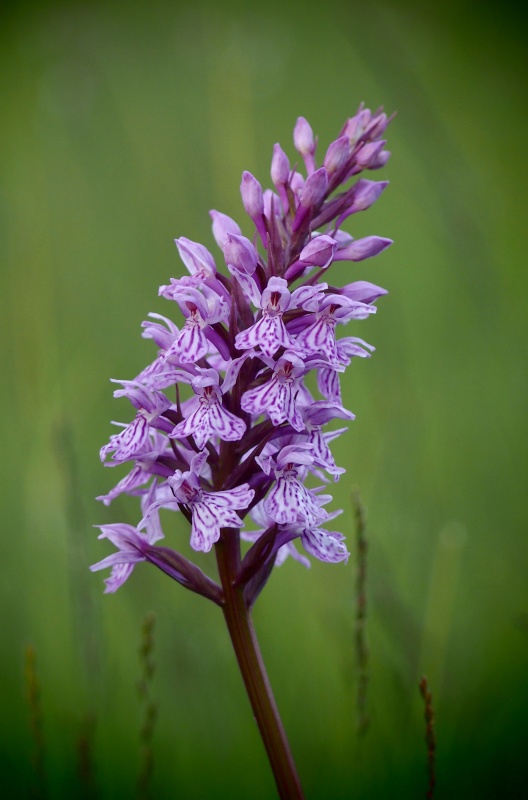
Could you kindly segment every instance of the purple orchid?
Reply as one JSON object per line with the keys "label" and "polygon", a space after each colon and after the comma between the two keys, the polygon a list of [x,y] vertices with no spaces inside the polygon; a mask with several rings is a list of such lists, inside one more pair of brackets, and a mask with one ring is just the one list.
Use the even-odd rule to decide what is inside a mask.
{"label": "purple orchid", "polygon": [[272,366],[273,372],[267,382],[244,393],[241,402],[241,406],[246,412],[255,415],[267,414],[275,426],[279,425],[287,420],[297,431],[303,431],[304,425],[299,406],[296,401],[301,377],[307,370],[302,359],[297,353],[287,350]]}
{"label": "purple orchid", "polygon": [[238,333],[235,339],[235,345],[240,351],[260,346],[261,351],[269,357],[273,357],[280,347],[293,347],[295,343],[288,333],[282,317],[290,305],[291,294],[287,287],[287,282],[284,278],[272,277],[262,295],[259,305],[262,310],[262,316],[254,325],[242,332]]}
{"label": "purple orchid", "polygon": [[[189,470],[183,473],[178,469],[167,481],[177,504],[189,508],[192,516],[191,546],[198,551],[208,552],[220,536],[220,528],[240,528],[244,523],[235,510],[247,508],[254,496],[254,491],[246,483],[228,491],[205,492],[201,487],[199,475],[207,459],[207,451],[202,451],[192,459]],[[152,514],[156,514],[159,508],[174,505],[174,501],[165,501],[161,500],[151,506],[138,528],[146,526],[148,530]]]}
{"label": "purple orchid", "polygon": [[282,448],[275,457],[260,457],[256,460],[267,475],[273,470],[276,481],[264,503],[264,508],[271,519],[280,524],[301,522],[310,525],[328,517],[327,512],[323,510],[312,492],[306,488],[300,477],[298,467],[301,465],[310,466],[319,461],[313,452],[313,448],[308,442],[296,445],[290,445]]}
{"label": "purple orchid", "polygon": [[[90,568],[95,571],[111,567],[111,575],[105,581],[107,593],[115,592],[129,577],[137,563],[147,560],[146,552],[148,547],[164,537],[157,512],[150,517],[145,533],[141,532],[129,524],[119,523],[99,526],[101,530],[100,539],[107,538],[117,547],[117,552],[110,555]],[[151,484],[151,488],[142,501],[143,509],[150,506],[155,489],[155,484]]]}
{"label": "purple orchid", "polygon": [[[100,450],[109,467],[129,463],[129,471],[101,500],[107,504],[122,493],[151,498],[152,513],[162,507],[183,510],[192,525],[191,543],[195,550],[208,550],[222,537],[221,529],[239,530],[244,515],[256,502],[277,526],[293,526],[312,533],[296,534],[313,543],[305,549],[313,555],[322,541],[342,542],[336,534],[314,533],[328,514],[303,482],[310,471],[327,481],[326,474],[336,481],[345,470],[336,464],[328,444],[345,430],[325,430],[331,419],[353,420],[355,415],[343,408],[339,376],[356,357],[368,357],[374,348],[356,336],[337,337],[337,326],[366,319],[376,312],[375,302],[386,291],[361,279],[338,289],[321,280],[338,260],[360,261],[384,251],[392,240],[373,235],[357,240],[339,227],[346,218],[373,205],[388,183],[359,177],[350,187],[347,182],[365,170],[380,168],[387,158],[383,136],[389,120],[384,114],[361,107],[327,149],[321,165],[316,162],[317,141],[308,122],[301,116],[294,127],[294,143],[304,162],[307,174],[291,169],[287,154],[275,144],[270,173],[277,193],[263,188],[252,174],[244,171],[241,184],[242,202],[263,248],[244,235],[238,222],[219,211],[211,211],[214,239],[223,253],[231,278],[219,273],[213,255],[204,245],[180,235],[175,244],[189,274],[159,288],[161,296],[176,302],[184,318],[180,328],[169,318],[153,313],[143,325],[143,336],[155,340],[158,357],[132,381],[122,381],[115,395],[130,400],[137,415]],[[118,547],[143,535],[128,528],[108,529],[108,536]],[[320,399],[313,397],[304,381],[308,372],[315,373]],[[181,401],[178,386],[191,386],[194,396]],[[334,553],[343,553],[341,543]]]}
{"label": "purple orchid", "polygon": [[[155,359],[131,381],[122,381],[114,396],[128,398],[136,415],[100,449],[101,459],[112,467],[128,464],[128,473],[98,499],[107,505],[120,494],[140,497],[142,518],[138,526],[122,523],[101,526],[101,533],[117,550],[93,566],[92,570],[111,568],[105,591],[113,592],[127,580],[137,562],[149,561],[182,585],[222,606],[282,797],[302,797],[283,733],[262,675],[253,680],[246,654],[257,649],[249,620],[249,612],[275,566],[289,557],[309,566],[310,560],[295,547],[300,544],[308,556],[327,563],[347,562],[348,554],[342,533],[324,528],[339,512],[325,510],[333,497],[305,484],[309,474],[327,486],[345,472],[335,461],[328,444],[346,430],[327,427],[336,420],[352,421],[355,415],[343,407],[339,376],[358,358],[368,358],[375,349],[357,336],[355,328],[378,311],[375,304],[387,291],[372,283],[359,279],[340,287],[326,283],[334,262],[359,263],[383,253],[392,240],[372,235],[356,239],[340,226],[380,198],[388,183],[357,176],[386,165],[389,155],[383,137],[390,119],[380,110],[373,112],[361,106],[317,162],[317,140],[304,117],[297,119],[293,139],[305,171],[293,167],[281,146],[275,143],[271,165],[273,189],[264,189],[254,175],[244,171],[240,187],[242,204],[251,224],[246,236],[237,221],[219,211],[211,210],[213,236],[228,269],[220,273],[212,253],[205,246],[182,236],[174,241],[188,273],[160,287],[159,294],[177,305],[176,321],[153,312],[143,324],[143,338],[152,339],[158,349]],[[197,552],[215,551],[220,581],[215,581],[177,551],[158,543],[164,537],[159,510],[179,512],[191,524],[190,545]],[[260,528],[256,531],[242,529],[248,514]],[[351,324],[353,336],[339,336],[340,325]],[[240,538],[251,544],[245,555],[240,550]],[[262,670],[255,655],[254,670]],[[166,539],[177,538],[167,529]]]}
{"label": "purple orchid", "polygon": [[170,406],[170,402],[161,392],[154,390],[149,390],[134,382],[118,381],[126,387],[113,393],[115,397],[126,396],[138,410],[135,419],[118,434],[111,436],[109,443],[101,448],[100,453],[101,460],[104,461],[107,455],[113,451],[113,462],[125,462],[138,455],[143,451],[149,440],[149,434],[151,427],[157,427],[157,423],[161,416]]}
{"label": "purple orchid", "polygon": [[[376,312],[375,303],[386,291],[362,279],[338,288],[323,281],[335,261],[360,261],[380,254],[392,241],[375,235],[356,239],[340,227],[346,218],[373,205],[388,184],[361,176],[348,186],[348,181],[366,170],[379,169],[388,157],[383,136],[389,121],[383,111],[372,112],[362,106],[327,149],[321,164],[316,161],[317,141],[308,122],[300,116],[294,128],[294,143],[304,162],[306,173],[291,168],[288,156],[277,143],[272,151],[271,176],[276,192],[265,189],[249,171],[242,175],[241,194],[244,208],[255,227],[252,239],[245,236],[238,222],[219,211],[211,211],[213,234],[231,276],[219,273],[213,254],[203,245],[180,235],[175,242],[188,274],[160,287],[159,295],[175,302],[183,315],[183,324],[153,313],[143,325],[143,337],[152,339],[158,347],[157,358],[132,381],[124,381],[114,395],[129,399],[137,413],[100,451],[110,467],[129,463],[129,472],[107,493],[99,497],[106,505],[121,493],[150,498],[153,512],[161,507],[183,510],[192,525],[191,545],[198,550],[208,550],[222,537],[221,529],[239,530],[244,515],[256,502],[276,525],[301,527],[312,555],[327,534],[313,533],[328,514],[304,483],[307,472],[337,480],[345,470],[334,461],[328,443],[345,429],[328,430],[326,425],[336,418],[351,421],[355,415],[343,408],[339,376],[355,358],[369,357],[374,348],[356,336],[337,337],[337,326],[362,321]],[[108,536],[118,547],[143,533],[108,528]],[[308,373],[314,373],[320,396],[313,396],[305,381]],[[193,396],[180,400],[179,385],[191,386]]]}
{"label": "purple orchid", "polygon": [[229,306],[227,301],[213,290],[203,284],[200,291],[192,286],[188,286],[180,281],[173,281],[171,285],[160,287],[160,295],[176,301],[186,319],[183,329],[176,335],[172,344],[165,354],[165,359],[175,355],[183,363],[192,363],[207,355],[214,347],[218,347],[219,338],[211,326],[226,319],[229,313]]}
{"label": "purple orchid", "polygon": [[222,394],[219,387],[220,378],[216,369],[200,369],[201,374],[192,380],[192,386],[199,399],[199,405],[188,417],[177,425],[170,434],[170,438],[183,438],[192,435],[198,448],[203,448],[206,442],[214,435],[225,441],[235,441],[241,439],[246,429],[246,423],[227,410],[222,404]]}

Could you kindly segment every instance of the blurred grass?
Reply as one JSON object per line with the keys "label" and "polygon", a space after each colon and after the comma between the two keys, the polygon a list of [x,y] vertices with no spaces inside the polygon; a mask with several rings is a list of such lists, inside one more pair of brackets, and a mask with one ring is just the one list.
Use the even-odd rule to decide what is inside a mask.
{"label": "blurred grass", "polygon": [[[525,86],[526,56],[520,32],[525,21],[516,7],[468,2],[427,9],[409,2],[268,5],[253,9],[234,3],[200,3],[20,3],[3,12],[0,54],[2,125],[0,171],[2,416],[4,548],[1,593],[3,616],[1,770],[9,798],[26,796],[30,782],[31,739],[22,677],[24,646],[32,642],[37,652],[50,797],[77,795],[77,746],[87,714],[95,714],[95,776],[101,798],[133,797],[137,778],[140,705],[136,692],[140,620],[150,608],[157,614],[155,693],[161,712],[153,743],[155,796],[272,798],[273,786],[218,611],[145,567],[115,597],[101,597],[102,582],[84,568],[105,553],[91,524],[137,518],[136,506],[122,499],[107,510],[91,499],[114,483],[114,475],[100,467],[97,449],[109,438],[109,419],[126,419],[130,410],[112,399],[109,377],[130,378],[152,357],[152,347],[138,336],[147,311],[170,312],[156,288],[182,270],[172,239],[182,234],[214,248],[207,211],[215,207],[242,220],[238,188],[241,171],[248,168],[267,186],[272,145],[279,140],[292,158],[291,131],[297,115],[307,116],[325,148],[361,100],[399,112],[387,135],[394,156],[380,176],[392,184],[374,209],[347,225],[353,235],[391,235],[397,244],[370,264],[338,265],[336,280],[365,278],[390,289],[378,315],[356,331],[378,347],[374,359],[354,365],[347,378],[346,403],[358,416],[350,432],[334,444],[335,459],[349,470],[336,488],[336,505],[346,508],[342,529],[353,539],[350,489],[357,483],[369,512],[370,729],[362,742],[355,734],[354,562],[343,568],[314,564],[309,572],[289,563],[274,575],[254,613],[263,651],[308,797],[419,797],[426,792],[426,754],[418,679],[425,670],[436,702],[438,749],[438,797],[518,797],[522,795],[527,647],[525,500],[526,376]],[[176,520],[173,540],[188,548],[186,527]]]}

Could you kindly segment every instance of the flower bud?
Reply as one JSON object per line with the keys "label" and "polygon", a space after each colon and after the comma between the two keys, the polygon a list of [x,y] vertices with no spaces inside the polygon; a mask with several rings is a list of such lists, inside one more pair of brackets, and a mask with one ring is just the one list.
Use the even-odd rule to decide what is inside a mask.
{"label": "flower bud", "polygon": [[264,210],[263,203],[263,195],[261,186],[257,179],[248,171],[244,171],[243,174],[240,188],[242,200],[246,213],[254,220],[262,215]]}
{"label": "flower bud", "polygon": [[353,117],[348,119],[340,134],[348,137],[352,145],[356,143],[363,134],[367,126],[371,120],[371,113],[369,109],[360,108],[357,114]]}
{"label": "flower bud", "polygon": [[258,258],[257,253],[252,243],[245,236],[234,234],[229,234],[223,248],[226,264],[232,266],[237,270],[252,276],[256,269]]}
{"label": "flower bud", "polygon": [[375,159],[371,162],[370,166],[370,170],[382,168],[386,164],[390,157],[391,152],[383,149]]}
{"label": "flower bud", "polygon": [[215,210],[211,210],[209,213],[213,221],[212,229],[214,238],[221,250],[223,248],[229,234],[234,234],[241,235],[241,230],[237,223],[231,218],[229,216]]}
{"label": "flower bud", "polygon": [[201,273],[212,278],[216,273],[216,268],[214,260],[211,254],[206,247],[185,237],[179,237],[175,242],[180,256],[191,275]]}
{"label": "flower bud", "polygon": [[300,193],[299,202],[292,225],[292,230],[294,233],[309,226],[309,218],[314,208],[324,199],[325,193],[328,187],[328,174],[323,166],[322,167],[309,175],[303,188]]}
{"label": "flower bud", "polygon": [[376,285],[366,281],[357,281],[346,285],[339,290],[339,294],[349,298],[351,300],[367,304],[371,304],[384,295],[388,294],[388,291]]}
{"label": "flower bud", "polygon": [[350,142],[347,136],[341,136],[329,145],[327,152],[324,159],[323,164],[330,176],[339,171],[346,163],[350,156]]}
{"label": "flower bud", "polygon": [[328,174],[325,168],[321,167],[310,175],[308,176],[303,190],[300,196],[300,203],[305,207],[313,207],[320,203],[324,197],[328,184]]}
{"label": "flower bud", "polygon": [[370,257],[376,256],[388,247],[394,242],[390,239],[376,236],[370,236],[355,240],[350,244],[342,249],[337,251],[334,256],[334,260],[338,261],[341,260],[360,261]]}
{"label": "flower bud", "polygon": [[303,158],[308,174],[314,173],[315,167],[315,161],[314,156],[316,148],[316,140],[314,139],[313,132],[309,124],[304,117],[299,117],[294,129],[294,145]]}
{"label": "flower bud", "polygon": [[[268,189],[263,193],[264,213],[265,217],[269,220],[273,219],[272,218],[273,214],[280,220],[280,200],[279,196],[272,191]],[[272,204],[274,210],[272,215]]]}
{"label": "flower bud", "polygon": [[351,209],[351,213],[368,209],[379,197],[388,184],[388,181],[375,182],[365,179],[360,179],[355,185],[353,199]]}
{"label": "flower bud", "polygon": [[300,196],[305,185],[305,180],[302,174],[297,171],[293,171],[290,180],[290,185],[293,192],[296,196]]}
{"label": "flower bud", "polygon": [[276,187],[286,184],[288,182],[290,170],[289,159],[278,143],[274,145],[274,150],[271,165],[271,177],[273,182]]}
{"label": "flower bud", "polygon": [[329,236],[323,234],[314,238],[304,247],[299,256],[299,260],[309,266],[316,266],[322,268],[327,267],[334,255],[337,245],[336,241]]}
{"label": "flower bud", "polygon": [[312,128],[304,117],[298,117],[293,133],[294,141],[294,146],[303,157],[308,156],[313,156],[315,152],[315,142]]}
{"label": "flower bud", "polygon": [[369,125],[367,127],[366,132],[370,140],[374,140],[383,134],[386,128],[389,121],[386,114],[380,111],[380,112],[375,114]]}
{"label": "flower bud", "polygon": [[385,139],[380,141],[367,143],[360,148],[355,157],[357,164],[364,169],[370,167],[371,163],[375,161],[383,149],[383,148],[386,143]]}

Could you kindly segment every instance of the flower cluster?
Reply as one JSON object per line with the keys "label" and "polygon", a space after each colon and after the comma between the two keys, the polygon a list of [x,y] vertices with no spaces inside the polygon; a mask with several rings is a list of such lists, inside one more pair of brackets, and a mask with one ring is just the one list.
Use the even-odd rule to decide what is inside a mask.
{"label": "flower cluster", "polygon": [[[255,599],[275,563],[281,563],[288,554],[308,565],[308,559],[296,549],[296,539],[312,557],[328,562],[344,561],[348,554],[341,534],[326,527],[337,514],[325,510],[332,497],[322,491],[331,479],[338,480],[344,470],[336,464],[328,444],[345,429],[324,430],[333,420],[351,420],[355,416],[341,405],[340,376],[355,357],[368,357],[374,348],[356,336],[336,337],[337,325],[367,318],[376,311],[375,301],[387,292],[374,284],[359,280],[337,288],[326,281],[333,261],[360,261],[382,252],[392,241],[377,236],[355,239],[340,229],[344,219],[373,205],[388,183],[360,178],[349,184],[359,173],[384,166],[389,156],[383,136],[389,118],[380,110],[374,113],[362,106],[328,148],[319,168],[316,162],[316,141],[309,123],[301,116],[294,127],[294,144],[303,161],[306,175],[291,165],[280,145],[275,144],[270,173],[275,190],[263,191],[256,177],[244,171],[241,186],[242,205],[255,226],[253,238],[247,238],[232,217],[211,210],[213,234],[230,274],[220,272],[208,248],[182,236],[175,242],[188,274],[160,287],[159,294],[176,305],[178,324],[160,314],[150,314],[142,335],[153,340],[159,349],[156,358],[133,381],[117,381],[116,397],[126,396],[137,411],[133,420],[121,428],[100,451],[107,467],[130,463],[131,471],[100,499],[106,504],[122,493],[140,496],[143,516],[136,528],[126,524],[101,525],[101,537],[109,538],[118,550],[91,568],[113,568],[105,589],[114,592],[127,578],[137,561],[151,561],[183,585],[221,604],[223,590],[194,564],[173,550],[155,543],[163,538],[159,509],[179,511],[191,522],[191,548],[206,552],[222,537],[241,537],[253,543],[240,565],[238,580]],[[260,529],[239,532],[248,513]],[[313,372],[319,397],[314,397],[305,380]],[[312,473],[322,485],[308,489],[306,478]],[[180,390],[184,383],[188,387],[182,400]]]}

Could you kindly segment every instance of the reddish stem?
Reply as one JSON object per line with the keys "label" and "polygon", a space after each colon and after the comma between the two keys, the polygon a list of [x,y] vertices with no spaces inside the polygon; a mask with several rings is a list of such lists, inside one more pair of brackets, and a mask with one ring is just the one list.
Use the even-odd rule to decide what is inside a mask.
{"label": "reddish stem", "polygon": [[223,612],[239,666],[257,723],[275,778],[279,795],[282,800],[303,800],[303,794],[294,762],[266,672],[253,626],[250,612],[245,603],[243,588],[235,585],[240,559],[239,533],[234,529],[223,529],[220,540],[215,545],[219,573],[224,592]]}

